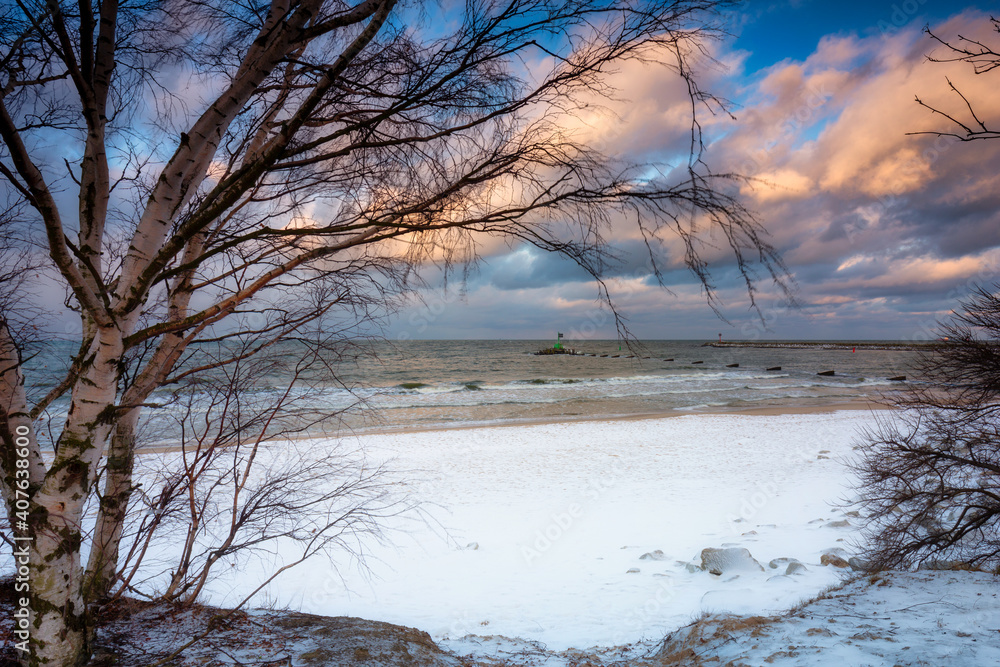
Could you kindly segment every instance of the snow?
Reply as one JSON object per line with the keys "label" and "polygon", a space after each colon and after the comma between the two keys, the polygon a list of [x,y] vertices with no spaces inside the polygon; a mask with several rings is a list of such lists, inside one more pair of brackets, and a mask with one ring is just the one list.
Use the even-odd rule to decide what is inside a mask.
{"label": "snow", "polygon": [[924,665],[936,667],[961,667],[1000,664],[1000,602],[996,577],[983,572],[919,572],[890,573],[861,577],[790,614],[758,624],[742,619],[714,618],[681,630],[668,640],[665,653],[695,645],[700,655],[717,658],[719,664],[773,665],[783,667],[814,665],[863,665],[871,667],[892,667],[896,665]]}
{"label": "snow", "polygon": [[[250,603],[326,616],[351,616],[329,622],[352,627],[358,617],[426,630],[445,651],[440,664],[491,664],[530,667],[627,664],[847,665],[960,667],[1000,663],[1000,588],[996,576],[975,572],[930,571],[860,574],[820,563],[836,555],[846,560],[857,551],[858,525],[850,504],[852,485],[847,466],[859,428],[871,423],[870,411],[777,415],[688,415],[669,418],[579,422],[370,435],[331,441],[273,443],[259,457],[265,465],[288,461],[291,452],[336,448],[347,456],[361,448],[373,463],[389,465],[398,487],[421,501],[421,512],[394,517],[388,542],[366,544],[363,567],[347,553],[336,563],[312,560],[281,575]],[[274,632],[288,613],[257,611],[216,639],[241,657],[280,647],[292,656],[316,648],[297,634]],[[218,569],[203,602],[224,607],[240,602],[290,553],[277,553],[270,564]],[[765,571],[750,567],[714,575],[699,568],[705,548],[747,550]],[[168,651],[196,622],[161,628],[162,617],[150,610],[143,651]],[[140,481],[176,453],[144,454]],[[217,659],[211,641],[189,651],[190,664]],[[155,546],[155,563],[169,563],[176,544],[165,541]],[[261,646],[240,639],[251,627]],[[385,630],[370,632],[374,651]]]}
{"label": "snow", "polygon": [[[855,527],[830,527],[850,509],[835,505],[851,493],[842,459],[850,455],[857,428],[871,418],[870,412],[770,416],[696,415],[657,419],[581,422],[362,436],[351,440],[377,460],[388,460],[424,507],[425,521],[397,521],[391,546],[371,545],[364,558],[368,573],[344,561],[336,568],[316,560],[287,572],[264,593],[264,601],[314,614],[356,616],[421,628],[446,645],[467,635],[501,635],[536,642],[555,650],[654,642],[706,611],[761,615],[783,610],[841,580],[844,571],[819,564],[823,554],[839,548],[845,557],[851,554]],[[784,577],[786,566],[719,577],[693,567],[704,547],[744,547],[763,565],[776,558],[795,558],[806,565],[804,571]],[[258,572],[225,573],[214,583],[207,602],[223,606],[236,603],[261,580]]]}

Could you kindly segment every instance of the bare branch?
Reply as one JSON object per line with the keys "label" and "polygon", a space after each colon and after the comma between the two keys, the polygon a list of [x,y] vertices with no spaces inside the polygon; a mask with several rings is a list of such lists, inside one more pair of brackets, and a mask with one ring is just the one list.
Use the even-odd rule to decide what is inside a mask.
{"label": "bare branch", "polygon": [[[1000,54],[980,41],[969,39],[959,35],[954,42],[943,39],[926,27],[925,32],[936,42],[950,51],[951,57],[938,57],[928,56],[929,62],[940,63],[960,62],[971,64],[976,74],[988,73],[1000,65]],[[951,123],[961,128],[962,132],[926,131],[906,133],[912,135],[929,135],[949,137],[968,142],[984,139],[994,139],[1000,137],[1000,130],[991,130],[976,112],[972,103],[950,80],[946,78],[950,90],[961,99],[976,128],[948,113],[924,103],[919,97],[915,98],[918,104],[935,114],[941,115]],[[996,19],[990,18],[995,33],[1000,31],[1000,24]]]}

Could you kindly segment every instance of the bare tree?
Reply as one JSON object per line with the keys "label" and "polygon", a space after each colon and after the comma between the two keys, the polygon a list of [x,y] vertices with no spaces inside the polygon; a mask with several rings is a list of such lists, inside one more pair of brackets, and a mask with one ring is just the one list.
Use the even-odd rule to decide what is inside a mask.
{"label": "bare tree", "polygon": [[[32,641],[26,664],[78,665],[88,657],[88,604],[106,597],[115,582],[141,413],[158,387],[221,365],[199,364],[192,350],[204,343],[224,344],[234,336],[254,336],[256,344],[223,364],[332,321],[346,328],[375,316],[405,289],[413,269],[430,260],[448,265],[470,259],[478,237],[493,236],[564,254],[600,280],[609,263],[606,235],[613,225],[632,220],[651,247],[679,237],[685,263],[712,293],[708,267],[698,254],[700,233],[711,229],[730,249],[753,299],[756,263],[782,285],[781,264],[752,214],[735,197],[738,176],[711,172],[703,160],[699,114],[722,105],[699,87],[692,68],[715,36],[720,0],[483,0],[466,4],[442,21],[439,6],[384,0],[247,0],[19,0],[0,9],[0,174],[8,193],[24,207],[28,236],[43,237],[47,263],[67,290],[66,306],[78,315],[81,334],[68,371],[45,396],[28,400],[14,312],[0,318],[0,430],[4,434],[3,491],[10,514],[15,467],[26,470],[31,511],[21,525],[30,536]],[[689,160],[653,179],[653,169],[594,151],[566,129],[579,109],[614,95],[609,76],[618,64],[635,60],[659,63],[685,82],[690,99]],[[90,562],[80,562],[84,510],[104,469]],[[55,432],[53,459],[46,460],[37,439],[47,411],[62,400],[69,404]]]}
{"label": "bare tree", "polygon": [[[244,562],[263,553],[284,556],[295,564],[324,553],[332,558],[335,551],[353,553],[360,563],[366,537],[381,539],[384,521],[412,508],[380,464],[369,464],[362,452],[341,444],[301,439],[305,434],[320,435],[315,429],[336,421],[339,415],[320,403],[328,374],[315,372],[329,363],[328,348],[304,341],[287,341],[268,354],[259,354],[221,367],[216,373],[195,375],[169,396],[169,413],[155,423],[157,437],[178,440],[180,445],[154,457],[149,455],[122,527],[125,550],[118,562],[120,584],[114,596],[129,592],[161,601],[189,603],[197,599],[217,564]],[[282,388],[268,387],[267,378],[291,378]]]}
{"label": "bare tree", "polygon": [[918,371],[920,382],[888,398],[904,411],[882,421],[866,434],[855,470],[860,479],[861,501],[870,521],[866,531],[876,568],[903,567],[935,560],[952,561],[995,570],[1000,569],[1000,284],[989,289],[978,288],[940,332],[945,341],[933,351],[922,353]]}

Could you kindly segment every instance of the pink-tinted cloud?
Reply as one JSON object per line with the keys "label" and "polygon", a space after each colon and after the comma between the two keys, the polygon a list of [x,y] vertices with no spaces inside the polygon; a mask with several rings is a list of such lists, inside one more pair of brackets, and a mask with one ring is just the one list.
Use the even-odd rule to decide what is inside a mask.
{"label": "pink-tinted cloud", "polygon": [[[928,130],[951,131],[959,128],[916,103],[915,97],[968,123],[974,122],[962,99],[949,88],[948,79],[971,100],[981,119],[1000,127],[1000,71],[976,76],[966,63],[930,63],[926,55],[943,53],[916,23],[885,34],[827,36],[805,60],[785,60],[759,72],[743,72],[746,54],[721,51],[715,56],[729,71],[705,64],[700,80],[738,102],[735,122],[724,114],[701,113],[709,144],[706,159],[716,172],[739,172],[756,180],[741,193],[767,227],[799,285],[802,311],[788,311],[765,291],[760,302],[782,316],[766,318],[772,335],[826,337],[858,335],[900,337],[926,330],[975,284],[1000,280],[1000,140],[965,143],[949,138],[908,134]],[[603,150],[658,165],[664,171],[682,164],[690,140],[686,92],[670,71],[631,62],[612,75],[621,101],[594,110],[567,127]],[[668,277],[682,282],[675,300],[645,281],[619,298],[623,310],[644,322],[667,322],[681,314],[709,327],[711,321],[699,287],[678,271]],[[722,239],[708,237],[702,251],[714,264],[725,311],[734,323],[755,321]],[[985,14],[967,11],[931,28],[945,40],[961,35],[991,42],[997,39]],[[568,296],[547,305],[563,317],[589,299],[578,278]],[[637,238],[633,226],[616,224],[615,242],[629,243]],[[680,246],[667,242],[666,267],[679,270]],[[558,275],[540,268],[548,259],[536,259],[532,271],[539,276]],[[502,289],[489,292],[493,304],[507,303]],[[474,285],[469,294],[470,305],[478,299]],[[483,279],[489,281],[490,266],[483,268]],[[548,293],[562,289],[555,281]]]}

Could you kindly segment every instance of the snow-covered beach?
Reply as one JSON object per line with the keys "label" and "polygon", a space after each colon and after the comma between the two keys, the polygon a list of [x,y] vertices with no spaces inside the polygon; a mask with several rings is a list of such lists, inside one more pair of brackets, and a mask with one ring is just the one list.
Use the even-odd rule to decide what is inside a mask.
{"label": "snow-covered beach", "polygon": [[[387,465],[392,486],[418,503],[419,510],[391,518],[386,542],[366,541],[361,562],[345,553],[333,564],[318,557],[284,573],[249,602],[249,613],[237,615],[185,649],[181,664],[269,664],[284,654],[288,664],[353,664],[361,659],[388,666],[416,664],[540,667],[745,664],[750,665],[933,665],[937,667],[1000,664],[1000,590],[995,576],[980,572],[928,571],[867,574],[842,566],[858,549],[860,521],[851,507],[852,483],[848,467],[860,430],[891,413],[855,404],[778,408],[749,412],[558,422],[368,434],[330,440],[265,443],[258,473],[293,451],[364,451],[371,465]],[[179,614],[154,605],[110,621],[98,636],[128,666],[170,654],[202,633],[217,608],[196,606]],[[259,561],[231,558],[220,564],[200,601],[223,609],[235,606],[279,565],[293,559],[293,550],[278,549]],[[701,567],[703,549],[745,550],[749,556],[718,575]],[[145,586],[157,589],[156,567],[171,563],[180,544],[165,534],[155,543]],[[162,462],[178,455],[177,449],[146,452],[140,460],[140,484]]]}
{"label": "snow-covered beach", "polygon": [[[782,611],[840,581],[846,571],[819,563],[826,552],[850,557],[857,528],[849,515],[851,491],[845,465],[859,428],[872,420],[872,411],[842,411],[825,413],[760,415],[704,414],[655,419],[577,422],[358,436],[358,442],[375,460],[388,460],[424,507],[424,521],[400,521],[388,545],[371,546],[365,557],[365,570],[345,561],[337,571],[316,560],[283,574],[260,600],[326,616],[354,616],[421,628],[443,643],[460,646],[465,635],[501,635],[540,642],[552,650],[656,642],[706,611],[763,614]],[[733,546],[747,548],[764,569],[719,576],[697,569],[701,549]],[[259,579],[251,572],[221,572],[207,600],[222,607],[237,602]],[[782,558],[799,560],[806,567],[786,576],[787,563],[768,564]]]}

